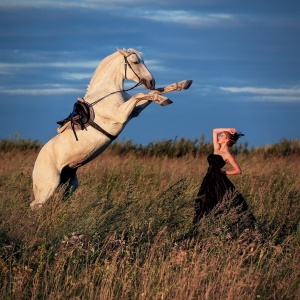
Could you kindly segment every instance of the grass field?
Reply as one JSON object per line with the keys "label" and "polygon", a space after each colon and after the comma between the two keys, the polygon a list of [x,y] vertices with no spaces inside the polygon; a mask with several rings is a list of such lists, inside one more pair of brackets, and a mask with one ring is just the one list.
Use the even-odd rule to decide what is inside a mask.
{"label": "grass field", "polygon": [[32,195],[31,173],[40,145],[34,141],[14,141],[0,140],[0,299],[104,299],[182,299],[300,299],[300,162],[299,141],[282,141],[276,145],[249,150],[246,146],[233,149],[243,171],[242,175],[230,178],[246,199],[257,220],[256,229],[229,229],[236,220],[243,217],[233,210],[216,217],[210,215],[203,218],[197,226],[193,227],[193,202],[207,168],[206,157],[210,150],[209,144],[203,143],[197,148],[193,141],[170,141],[138,147],[129,142],[112,145],[99,157],[78,171],[80,186],[68,201],[61,201],[62,190],[58,191],[38,212],[32,212],[29,207]]}

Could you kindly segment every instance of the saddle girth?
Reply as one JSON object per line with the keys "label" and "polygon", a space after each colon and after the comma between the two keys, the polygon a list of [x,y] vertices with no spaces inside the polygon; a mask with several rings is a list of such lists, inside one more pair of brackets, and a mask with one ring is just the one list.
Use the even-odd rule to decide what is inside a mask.
{"label": "saddle girth", "polygon": [[75,126],[79,127],[82,130],[87,129],[85,128],[89,125],[93,127],[95,129],[99,131],[110,139],[113,140],[117,138],[117,136],[112,135],[105,130],[93,121],[95,117],[93,108],[86,102],[82,98],[78,98],[78,100],[74,105],[72,113],[66,118],[62,120],[57,122],[62,128],[65,124],[70,122],[74,135],[77,141],[78,141],[78,139]]}

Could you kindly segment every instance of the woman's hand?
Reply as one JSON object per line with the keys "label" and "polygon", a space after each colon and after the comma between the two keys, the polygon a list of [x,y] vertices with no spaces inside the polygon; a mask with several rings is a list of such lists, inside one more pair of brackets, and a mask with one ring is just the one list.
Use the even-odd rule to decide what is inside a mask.
{"label": "woman's hand", "polygon": [[234,128],[228,128],[228,131],[232,134],[236,133],[236,129]]}

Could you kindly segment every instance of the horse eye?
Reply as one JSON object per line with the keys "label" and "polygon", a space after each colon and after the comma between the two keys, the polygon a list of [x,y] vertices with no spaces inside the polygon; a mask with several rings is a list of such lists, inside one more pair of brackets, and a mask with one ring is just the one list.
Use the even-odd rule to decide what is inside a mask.
{"label": "horse eye", "polygon": [[139,64],[139,61],[135,61],[132,63],[136,64]]}

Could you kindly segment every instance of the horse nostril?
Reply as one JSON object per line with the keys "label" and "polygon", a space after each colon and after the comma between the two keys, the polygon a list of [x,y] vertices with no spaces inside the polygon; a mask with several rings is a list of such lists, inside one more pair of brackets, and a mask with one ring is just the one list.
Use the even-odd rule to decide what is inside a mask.
{"label": "horse nostril", "polygon": [[153,90],[155,89],[155,81],[153,78],[150,82],[150,89]]}
{"label": "horse nostril", "polygon": [[153,79],[149,80],[145,79],[143,79],[139,82],[142,84],[148,89],[153,90],[155,89],[155,80]]}

